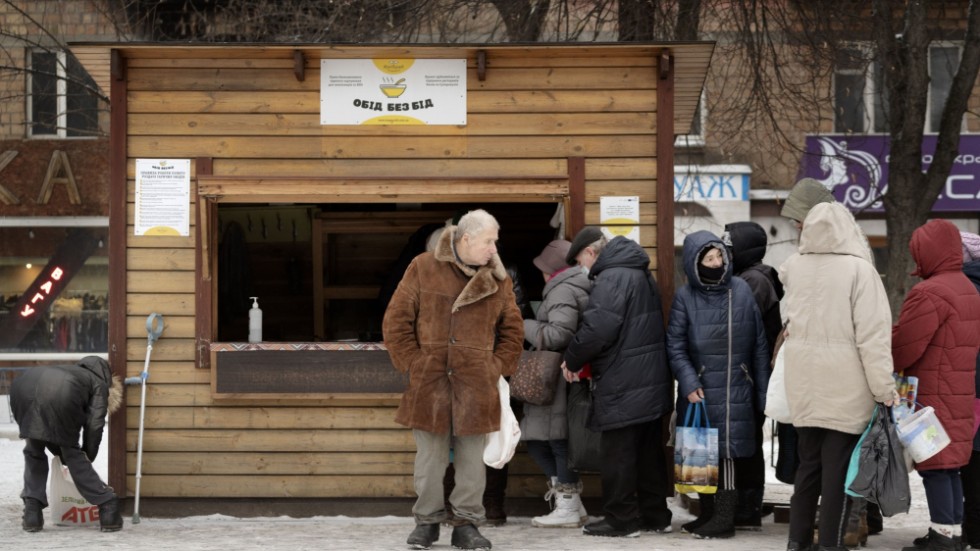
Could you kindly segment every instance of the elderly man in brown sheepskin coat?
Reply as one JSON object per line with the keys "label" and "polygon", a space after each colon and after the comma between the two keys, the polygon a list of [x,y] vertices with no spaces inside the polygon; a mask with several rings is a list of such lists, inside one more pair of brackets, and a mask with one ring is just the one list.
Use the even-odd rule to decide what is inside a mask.
{"label": "elderly man in brown sheepskin coat", "polygon": [[409,374],[409,381],[394,420],[412,428],[417,447],[414,476],[417,500],[412,510],[417,524],[407,542],[412,549],[428,549],[439,537],[439,523],[447,519],[442,483],[452,446],[455,470],[455,487],[449,499],[455,518],[467,523],[453,528],[452,545],[462,549],[489,549],[492,545],[475,527],[486,519],[482,499],[486,480],[483,459],[485,435],[499,429],[500,405],[496,384],[499,377],[511,375],[516,369],[523,343],[523,321],[516,304],[513,286],[495,249],[500,225],[487,211],[473,210],[443,232],[433,252],[425,252],[414,259],[399,284],[386,311],[383,324],[384,340],[395,368]]}

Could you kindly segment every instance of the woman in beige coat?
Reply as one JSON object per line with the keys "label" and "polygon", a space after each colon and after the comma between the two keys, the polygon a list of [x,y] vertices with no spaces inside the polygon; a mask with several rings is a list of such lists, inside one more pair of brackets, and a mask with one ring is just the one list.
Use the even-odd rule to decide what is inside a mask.
{"label": "woman in beige coat", "polygon": [[864,243],[863,234],[850,212],[839,203],[822,203],[813,207],[803,223],[798,253],[790,257],[778,270],[786,292],[782,307],[784,319],[788,325],[785,346],[785,384],[793,425],[798,429],[800,462],[791,507],[789,550],[810,548],[818,500],[820,504],[819,549],[842,549],[849,504],[843,490],[848,460],[860,435],[868,424],[876,401],[890,406],[896,398],[891,352],[891,315],[885,290]]}

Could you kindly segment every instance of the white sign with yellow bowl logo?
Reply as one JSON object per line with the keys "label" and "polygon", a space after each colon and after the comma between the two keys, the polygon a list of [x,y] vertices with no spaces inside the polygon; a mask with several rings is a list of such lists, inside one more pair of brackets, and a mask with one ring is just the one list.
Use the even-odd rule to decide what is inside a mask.
{"label": "white sign with yellow bowl logo", "polygon": [[639,196],[601,196],[600,201],[600,222],[603,233],[610,239],[617,236],[623,236],[639,243]]}
{"label": "white sign with yellow bowl logo", "polygon": [[135,218],[134,234],[138,236],[189,236],[190,190],[190,159],[136,159]]}
{"label": "white sign with yellow bowl logo", "polygon": [[467,116],[466,107],[466,59],[321,59],[321,125],[465,125]]}

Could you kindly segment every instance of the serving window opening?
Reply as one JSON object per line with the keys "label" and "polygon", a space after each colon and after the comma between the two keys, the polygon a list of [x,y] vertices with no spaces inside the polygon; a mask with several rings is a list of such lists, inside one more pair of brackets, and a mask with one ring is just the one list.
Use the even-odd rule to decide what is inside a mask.
{"label": "serving window opening", "polygon": [[432,233],[471,209],[484,208],[500,222],[498,249],[503,264],[516,274],[527,304],[540,299],[545,280],[531,262],[548,242],[559,237],[560,229],[551,225],[562,218],[556,215],[559,202],[461,203],[428,203],[248,204],[218,203],[215,229],[217,233],[215,303],[217,342],[247,342],[250,297],[256,296],[263,313],[263,342],[380,342],[383,313],[404,271],[415,256],[424,252]]}

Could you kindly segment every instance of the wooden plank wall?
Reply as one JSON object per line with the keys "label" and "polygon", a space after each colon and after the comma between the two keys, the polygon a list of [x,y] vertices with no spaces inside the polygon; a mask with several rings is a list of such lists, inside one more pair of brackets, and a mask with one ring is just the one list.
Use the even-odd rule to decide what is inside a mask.
{"label": "wooden plank wall", "polygon": [[[133,237],[135,158],[213,158],[214,175],[316,177],[320,176],[565,177],[568,157],[585,157],[586,224],[598,224],[598,200],[603,195],[639,195],[641,202],[641,242],[656,260],[656,58],[624,49],[600,55],[581,48],[567,55],[536,51],[489,52],[486,80],[478,81],[475,50],[460,51],[469,58],[467,126],[319,126],[319,59],[307,57],[305,81],[295,79],[291,55],[239,58],[234,48],[197,55],[158,48],[126,52],[128,125],[127,326],[127,375],[139,374],[146,354],[145,318],[151,311],[165,315],[166,329],[153,350],[147,398],[141,492],[144,497],[413,497],[412,470],[414,443],[410,432],[392,422],[396,401],[217,401],[211,397],[208,370],[195,369],[195,260],[193,219],[190,237]],[[541,496],[545,488],[541,474],[526,455],[520,454],[510,469],[508,496]],[[139,392],[127,394],[126,477],[130,495],[135,487]],[[587,482],[587,494],[598,495],[598,480]]]}

